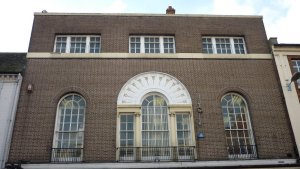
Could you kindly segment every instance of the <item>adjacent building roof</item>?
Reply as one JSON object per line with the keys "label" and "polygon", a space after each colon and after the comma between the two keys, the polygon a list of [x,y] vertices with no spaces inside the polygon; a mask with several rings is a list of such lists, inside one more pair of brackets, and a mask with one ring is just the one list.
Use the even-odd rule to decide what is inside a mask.
{"label": "adjacent building roof", "polygon": [[300,44],[291,44],[281,43],[279,44],[274,44],[274,46],[279,47],[300,47]]}
{"label": "adjacent building roof", "polygon": [[25,70],[26,62],[26,53],[0,53],[0,73],[13,73],[11,74],[17,73],[21,73]]}

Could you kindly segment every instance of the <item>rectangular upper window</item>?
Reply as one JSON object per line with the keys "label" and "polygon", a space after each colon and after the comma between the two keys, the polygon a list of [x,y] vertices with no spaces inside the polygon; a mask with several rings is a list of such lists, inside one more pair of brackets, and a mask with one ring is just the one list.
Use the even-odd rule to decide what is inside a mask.
{"label": "rectangular upper window", "polygon": [[129,40],[130,46],[130,50],[129,48],[130,53],[175,53],[175,40],[173,36],[130,36]]}
{"label": "rectangular upper window", "polygon": [[214,54],[244,54],[248,53],[246,51],[245,42],[243,37],[203,37],[202,40],[202,49],[203,53]]}
{"label": "rectangular upper window", "polygon": [[56,36],[55,44],[54,48],[54,52],[59,53],[100,53],[101,45],[101,40],[100,36],[92,35],[58,35],[60,36]]}

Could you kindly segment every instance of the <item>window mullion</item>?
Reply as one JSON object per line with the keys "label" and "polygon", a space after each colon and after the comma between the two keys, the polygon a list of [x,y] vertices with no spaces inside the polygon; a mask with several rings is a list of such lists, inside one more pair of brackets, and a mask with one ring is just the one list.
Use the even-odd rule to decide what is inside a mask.
{"label": "window mullion", "polygon": [[71,41],[71,36],[67,36],[66,47],[66,53],[70,53]]}
{"label": "window mullion", "polygon": [[247,52],[245,40],[246,39],[242,38],[244,50],[244,54],[247,54]]}
{"label": "window mullion", "polygon": [[58,35],[57,37],[56,35],[54,44],[54,48],[53,52],[56,52],[57,46],[57,41]]}
{"label": "window mullion", "polygon": [[[131,52],[132,54],[131,50],[132,46],[131,45],[131,40],[132,36],[129,36],[128,42],[129,40],[129,46],[128,44],[129,48],[128,50],[130,54]],[[101,43],[101,38],[100,41]]]}
{"label": "window mullion", "polygon": [[234,39],[232,38],[230,38],[230,39],[231,53],[234,54],[236,54],[235,49],[234,43]]}
{"label": "window mullion", "polygon": [[146,37],[142,36],[140,38],[140,53],[145,53],[145,42],[144,38]]}
{"label": "window mullion", "polygon": [[72,119],[74,104],[73,105],[74,98],[74,94],[72,97],[72,102],[71,109],[70,118],[69,127],[68,136],[69,134],[68,143],[68,148],[70,148],[70,144],[71,140],[70,137],[71,139],[72,130],[71,126],[72,128],[72,121],[71,117]]}
{"label": "window mullion", "polygon": [[176,38],[172,37],[173,41],[173,53],[176,53],[176,50],[175,39]]}
{"label": "window mullion", "polygon": [[160,45],[159,43],[160,49],[160,53],[164,53],[164,43],[163,38],[165,37],[161,36],[159,37],[159,41]]}
{"label": "window mullion", "polygon": [[91,36],[86,36],[86,40],[85,53],[90,53],[90,40]]}
{"label": "window mullion", "polygon": [[215,38],[213,36],[211,39],[212,42],[213,54],[217,54],[216,43]]}

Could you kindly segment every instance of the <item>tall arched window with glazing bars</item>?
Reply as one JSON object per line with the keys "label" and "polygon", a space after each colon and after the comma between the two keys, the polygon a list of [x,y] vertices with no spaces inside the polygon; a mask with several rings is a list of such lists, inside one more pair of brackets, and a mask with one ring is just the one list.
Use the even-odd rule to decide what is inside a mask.
{"label": "tall arched window with glazing bars", "polygon": [[82,161],[83,150],[84,132],[84,123],[86,107],[86,103],[85,99],[81,96],[77,94],[68,94],[62,98],[58,104],[57,110],[56,121],[53,144],[51,160],[53,162],[78,162]]}
{"label": "tall arched window with glazing bars", "polygon": [[[170,158],[170,150],[168,149],[169,145],[169,132],[168,115],[168,111],[167,104],[164,98],[160,96],[156,95],[151,95],[144,99],[144,100],[141,107],[142,111],[142,145],[143,149],[142,153],[142,157],[157,156],[157,154],[159,154],[163,156],[163,158]],[[159,149],[154,148],[157,147],[163,147]]]}
{"label": "tall arched window with glazing bars", "polygon": [[232,159],[253,159],[257,158],[256,146],[255,144],[249,111],[246,100],[240,95],[236,93],[228,93],[222,97],[221,102],[223,118],[225,130],[226,140],[229,158]]}

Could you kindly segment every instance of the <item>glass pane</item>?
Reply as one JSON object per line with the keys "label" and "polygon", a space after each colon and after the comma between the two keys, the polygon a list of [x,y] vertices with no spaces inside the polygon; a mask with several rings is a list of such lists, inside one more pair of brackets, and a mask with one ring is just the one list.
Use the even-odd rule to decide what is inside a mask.
{"label": "glass pane", "polygon": [[83,121],[84,116],[82,115],[80,115],[79,118],[79,123],[82,123]]}
{"label": "glass pane", "polygon": [[121,132],[120,135],[120,139],[123,139],[121,140],[126,139],[126,132]]}
{"label": "glass pane", "polygon": [[77,133],[70,133],[70,139],[72,140],[76,140],[76,137]]}
{"label": "glass pane", "polygon": [[237,129],[236,122],[231,122],[231,129]]}
{"label": "glass pane", "polygon": [[128,123],[127,130],[133,130],[133,123]]}
{"label": "glass pane", "polygon": [[77,129],[77,123],[74,124],[73,122],[71,125],[71,131],[76,131]]}
{"label": "glass pane", "polygon": [[128,115],[127,117],[127,121],[130,123],[134,122],[133,121],[133,115]]}
{"label": "glass pane", "polygon": [[66,109],[65,114],[67,115],[71,115],[71,109]]}
{"label": "glass pane", "polygon": [[244,136],[244,132],[242,131],[238,131],[238,137],[243,138]]}
{"label": "glass pane", "polygon": [[126,115],[121,115],[120,118],[121,123],[122,122],[126,122]]}
{"label": "glass pane", "polygon": [[120,130],[126,130],[126,123],[121,123],[121,127]]}
{"label": "glass pane", "polygon": [[70,127],[70,123],[65,123],[64,126],[64,131],[69,131]]}
{"label": "glass pane", "polygon": [[126,140],[121,140],[120,142],[120,146],[121,146],[125,147],[126,145]]}
{"label": "glass pane", "polygon": [[78,118],[78,116],[77,115],[73,115],[72,118],[72,122],[77,122]]}
{"label": "glass pane", "polygon": [[84,126],[83,123],[78,123],[78,130],[83,130]]}
{"label": "glass pane", "polygon": [[243,123],[241,122],[237,122],[237,125],[238,129],[243,129]]}
{"label": "glass pane", "polygon": [[[248,113],[248,109],[245,102],[242,97],[236,94],[227,94],[226,96],[222,98],[222,109],[224,112],[226,107],[228,111],[232,112],[234,112],[229,114],[229,115],[230,120],[225,119],[229,116],[225,116],[223,114],[225,131],[225,136],[227,141],[229,154],[248,154],[254,152],[252,151],[248,151],[246,146],[244,145],[250,145],[250,139],[252,143],[254,141],[252,136],[254,135],[248,134],[253,132],[248,128],[248,121],[245,121],[245,117],[248,116],[244,113]],[[228,128],[228,123],[229,123],[231,128]]]}
{"label": "glass pane", "polygon": [[143,146],[152,146],[154,147],[159,146],[168,145],[169,140],[167,120],[168,118],[167,106],[165,106],[165,101],[162,97],[155,95],[151,95],[146,98],[143,102],[142,107],[142,132]]}
{"label": "glass pane", "polygon": [[133,135],[134,137],[133,133],[134,132],[128,132],[127,139],[133,139]]}
{"label": "glass pane", "polygon": [[128,140],[128,145],[126,146],[133,146],[134,145],[134,141],[132,140]]}
{"label": "glass pane", "polygon": [[231,131],[231,136],[234,137],[238,137],[237,132],[238,131]]}

